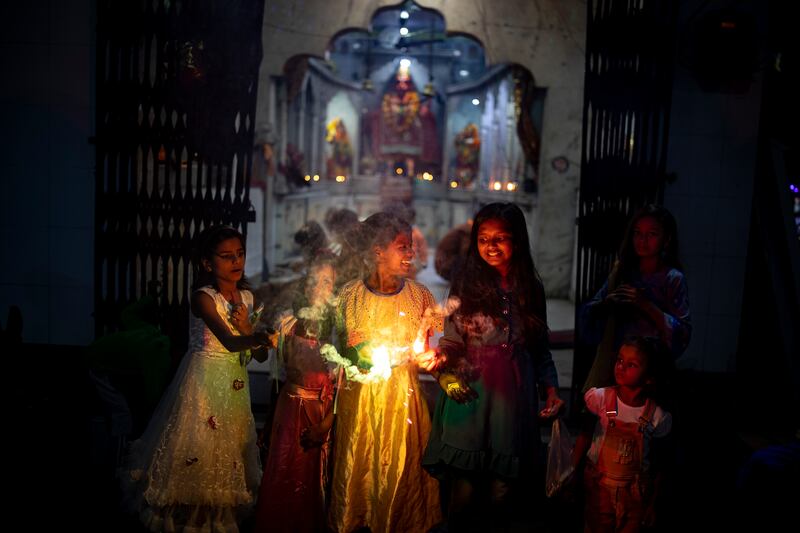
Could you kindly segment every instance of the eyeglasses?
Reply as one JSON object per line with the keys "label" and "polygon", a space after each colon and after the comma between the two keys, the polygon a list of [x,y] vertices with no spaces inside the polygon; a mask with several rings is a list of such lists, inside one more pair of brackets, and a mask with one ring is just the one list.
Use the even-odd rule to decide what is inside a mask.
{"label": "eyeglasses", "polygon": [[219,254],[215,253],[216,256],[225,261],[235,262],[236,260],[241,259],[245,257],[245,251],[238,251],[235,253],[229,253]]}

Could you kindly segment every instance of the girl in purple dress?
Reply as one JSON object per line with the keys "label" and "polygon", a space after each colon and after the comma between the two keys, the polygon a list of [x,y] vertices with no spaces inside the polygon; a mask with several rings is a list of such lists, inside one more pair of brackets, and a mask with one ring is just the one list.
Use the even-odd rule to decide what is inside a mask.
{"label": "girl in purple dress", "polygon": [[[558,394],[557,374],[548,346],[548,334],[544,291],[532,261],[524,215],[516,204],[492,203],[480,210],[473,224],[467,256],[461,270],[454,274],[451,296],[460,299],[460,308],[445,321],[444,335],[439,342],[440,359],[445,361],[434,373],[442,389],[433,417],[433,426],[422,465],[450,486],[448,529],[452,531],[488,531],[487,519],[497,526],[508,520],[507,504],[512,490],[531,487],[537,471],[540,447],[539,418],[554,418],[564,404]],[[546,401],[544,410],[539,409],[540,396]]]}

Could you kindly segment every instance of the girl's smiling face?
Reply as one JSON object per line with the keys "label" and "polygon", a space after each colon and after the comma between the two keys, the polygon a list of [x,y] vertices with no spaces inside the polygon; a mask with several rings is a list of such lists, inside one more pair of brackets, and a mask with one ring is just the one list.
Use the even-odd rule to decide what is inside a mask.
{"label": "girl's smiling face", "polygon": [[385,247],[376,247],[377,263],[379,268],[384,275],[389,275],[401,277],[407,277],[411,272],[414,255],[411,234],[402,232],[397,234],[394,240]]}
{"label": "girl's smiling face", "polygon": [[498,271],[501,275],[505,276],[510,266],[513,253],[512,234],[508,227],[503,221],[496,219],[490,219],[483,222],[478,229],[477,238],[477,246],[480,257],[488,264]]}

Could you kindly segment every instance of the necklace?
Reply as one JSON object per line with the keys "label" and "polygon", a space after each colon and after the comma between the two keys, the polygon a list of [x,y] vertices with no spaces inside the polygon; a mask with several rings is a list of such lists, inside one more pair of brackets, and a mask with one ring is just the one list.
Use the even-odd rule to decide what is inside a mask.
{"label": "necklace", "polygon": [[224,291],[220,291],[220,293],[226,301],[232,304],[237,303],[236,294],[237,296],[237,291],[231,291],[229,295],[226,295]]}

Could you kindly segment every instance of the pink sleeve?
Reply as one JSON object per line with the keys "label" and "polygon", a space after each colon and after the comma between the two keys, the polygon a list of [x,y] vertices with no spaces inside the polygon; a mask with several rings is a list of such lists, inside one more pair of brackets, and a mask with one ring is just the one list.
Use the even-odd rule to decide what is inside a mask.
{"label": "pink sleeve", "polygon": [[585,394],[584,399],[587,409],[594,414],[598,416],[601,414],[604,401],[604,388],[590,388]]}

